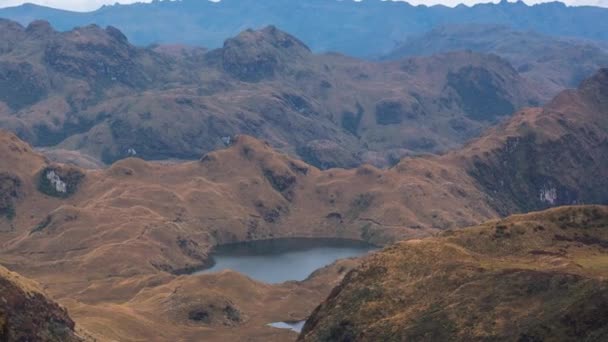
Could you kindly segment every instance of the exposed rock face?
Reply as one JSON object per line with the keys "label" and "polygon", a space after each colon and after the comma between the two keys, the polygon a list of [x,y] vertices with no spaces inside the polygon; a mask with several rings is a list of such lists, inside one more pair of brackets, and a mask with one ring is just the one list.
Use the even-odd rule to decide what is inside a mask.
{"label": "exposed rock face", "polygon": [[64,309],[50,300],[38,289],[36,284],[0,266],[0,295],[2,299],[0,303],[0,339],[4,341],[48,341],[57,342],[82,341],[75,333],[75,324]]}
{"label": "exposed rock face", "polygon": [[62,197],[64,198],[69,196],[76,192],[79,185],[85,175],[77,168],[69,167],[66,168],[57,166],[52,166],[44,168],[40,173],[38,183],[38,190],[48,195],[58,197]]}
{"label": "exposed rock face", "polygon": [[298,61],[303,58],[308,57],[311,53],[308,47],[294,37],[277,29],[275,26],[270,26],[258,31],[248,30],[243,32],[234,38],[225,41],[222,51],[222,62],[224,70],[229,74],[240,80],[247,82],[258,82],[264,79],[272,79],[276,74],[286,72],[289,65],[297,65]]}
{"label": "exposed rock face", "polygon": [[599,341],[608,338],[608,329],[605,318],[608,313],[608,284],[605,279],[606,271],[601,262],[608,256],[608,207],[591,207],[568,207],[495,221],[477,227],[447,232],[439,237],[399,243],[376,254],[358,268],[349,273],[342,282],[316,310],[308,320],[300,336],[299,341],[460,340],[477,340],[482,339],[532,341],[563,339],[583,339]]}
{"label": "exposed rock face", "polygon": [[[487,154],[477,154],[471,159],[472,163],[469,172],[484,188],[493,199],[495,208],[505,214],[514,210],[523,212],[556,206],[580,203],[608,203],[608,196],[603,190],[608,184],[602,174],[608,166],[608,106],[605,105],[608,86],[607,78],[608,70],[604,69],[583,83],[577,92],[563,92],[543,109],[524,111],[503,127],[498,128],[501,144],[497,145],[490,143],[486,146]],[[481,139],[470,151],[489,141]]]}

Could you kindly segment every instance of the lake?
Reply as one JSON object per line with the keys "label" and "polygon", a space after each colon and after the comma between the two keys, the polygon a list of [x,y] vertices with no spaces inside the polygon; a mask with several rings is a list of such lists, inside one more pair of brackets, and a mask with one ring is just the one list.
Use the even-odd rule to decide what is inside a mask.
{"label": "lake", "polygon": [[279,283],[291,280],[301,281],[307,278],[313,271],[330,264],[339,259],[361,256],[377,248],[361,241],[338,239],[286,238],[282,239],[264,240],[222,245],[216,247],[212,252],[212,257],[215,264],[210,268],[194,273],[196,274],[216,272],[228,269],[244,274],[256,280],[268,283]]}
{"label": "lake", "polygon": [[303,321],[289,322],[278,322],[267,324],[270,326],[276,328],[284,329],[288,329],[293,331],[297,333],[300,333],[304,326],[306,321],[302,320]]}

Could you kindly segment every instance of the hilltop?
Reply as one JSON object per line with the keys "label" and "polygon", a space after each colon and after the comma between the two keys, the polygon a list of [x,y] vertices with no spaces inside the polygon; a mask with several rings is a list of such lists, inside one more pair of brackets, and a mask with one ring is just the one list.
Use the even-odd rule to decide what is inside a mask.
{"label": "hilltop", "polygon": [[582,340],[599,341],[608,338],[608,284],[606,280],[608,255],[608,207],[582,206],[561,208],[511,217],[456,231],[447,231],[437,237],[401,242],[374,255],[346,276],[340,285],[334,289],[326,301],[316,309],[305,325],[298,341],[459,340],[490,339],[504,341]]}

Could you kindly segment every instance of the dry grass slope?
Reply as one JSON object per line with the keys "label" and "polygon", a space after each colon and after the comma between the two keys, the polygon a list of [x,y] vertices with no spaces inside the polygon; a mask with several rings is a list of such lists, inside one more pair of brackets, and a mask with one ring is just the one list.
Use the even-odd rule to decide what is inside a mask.
{"label": "dry grass slope", "polygon": [[300,336],[301,341],[397,341],[476,340],[485,339],[511,341],[577,340],[602,341],[608,337],[608,285],[606,281],[608,256],[608,207],[595,206],[565,207],[492,221],[479,226],[455,231],[450,230],[436,237],[399,243],[376,254],[350,273],[321,306],[316,309]]}

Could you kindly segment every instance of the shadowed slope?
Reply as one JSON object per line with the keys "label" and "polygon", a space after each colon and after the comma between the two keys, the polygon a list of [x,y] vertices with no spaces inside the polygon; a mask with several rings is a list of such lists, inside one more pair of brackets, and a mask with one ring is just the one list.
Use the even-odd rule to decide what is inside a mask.
{"label": "shadowed slope", "polygon": [[563,89],[577,87],[581,81],[589,77],[600,68],[608,66],[608,46],[599,42],[569,37],[554,37],[533,31],[519,31],[507,26],[501,26],[493,24],[470,24],[468,25],[448,25],[439,27],[420,35],[410,37],[396,47],[391,53],[383,58],[389,59],[402,58],[409,56],[421,56],[452,51],[470,50],[482,53],[491,53],[496,54],[509,61],[515,69],[532,82],[546,95],[553,96]]}
{"label": "shadowed slope", "polygon": [[83,341],[75,332],[75,324],[64,309],[49,299],[41,290],[37,284],[0,266],[0,292],[2,300],[0,304],[0,339],[4,341],[45,341],[54,342]]}

